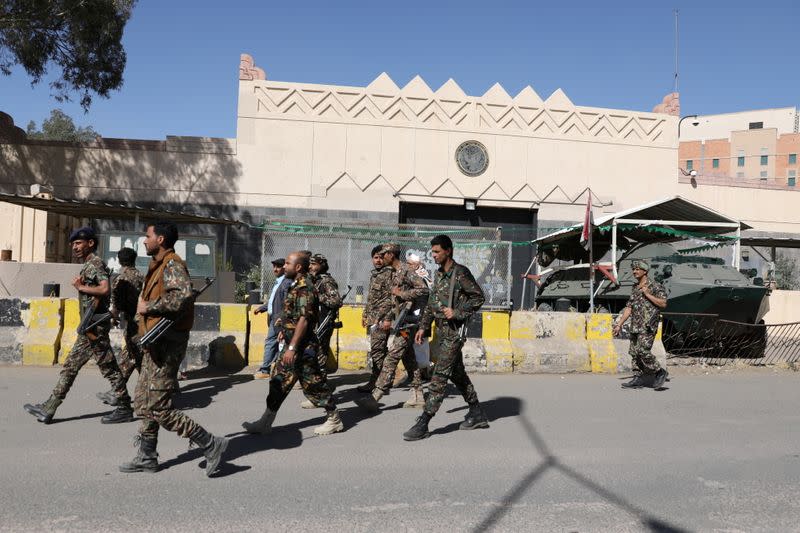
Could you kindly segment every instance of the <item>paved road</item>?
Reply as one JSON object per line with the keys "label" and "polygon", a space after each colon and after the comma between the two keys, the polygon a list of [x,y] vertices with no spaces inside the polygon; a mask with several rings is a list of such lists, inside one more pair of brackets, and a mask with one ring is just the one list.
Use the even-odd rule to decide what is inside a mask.
{"label": "paved road", "polygon": [[57,369],[0,367],[0,530],[43,530],[318,531],[663,531],[678,530],[731,531],[800,531],[800,372],[755,370],[708,374],[682,369],[664,392],[619,390],[619,377],[590,375],[478,376],[474,382],[492,420],[491,429],[467,432],[456,429],[465,412],[461,397],[451,396],[432,423],[433,437],[413,444],[402,441],[399,435],[412,424],[416,412],[399,407],[407,393],[398,391],[387,397],[387,411],[366,419],[352,403],[351,386],[360,376],[336,376],[347,432],[327,437],[313,436],[312,428],[322,421],[321,411],[300,410],[301,392],[293,391],[277,420],[275,433],[268,438],[242,435],[240,420],[255,417],[262,408],[266,385],[243,374],[196,379],[184,382],[180,403],[209,430],[233,437],[226,463],[217,478],[204,477],[199,450],[187,450],[188,442],[162,430],[159,451],[165,469],[157,474],[120,474],[117,465],[133,456],[132,438],[137,424],[103,426],[98,419],[106,411],[93,396],[107,387],[95,368],[85,368],[52,426],[42,426],[20,408],[24,402],[44,400],[56,379]]}

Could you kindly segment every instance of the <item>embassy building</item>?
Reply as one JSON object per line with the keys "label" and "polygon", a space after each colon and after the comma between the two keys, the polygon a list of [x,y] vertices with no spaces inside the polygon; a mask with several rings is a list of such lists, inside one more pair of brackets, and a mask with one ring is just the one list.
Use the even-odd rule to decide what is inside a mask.
{"label": "embassy building", "polygon": [[[500,228],[503,241],[527,242],[543,232],[582,220],[590,189],[596,217],[677,194],[767,231],[799,232],[800,215],[770,190],[745,191],[688,183],[678,179],[678,95],[669,95],[651,112],[585,107],[574,104],[560,88],[544,99],[529,86],[512,97],[498,82],[481,96],[468,96],[453,79],[434,89],[417,76],[400,88],[385,72],[364,88],[271,81],[250,55],[241,55],[236,138],[170,137],[165,140],[102,139],[80,144],[29,140],[7,117],[0,129],[0,192],[18,196],[30,195],[34,184],[55,198],[188,212],[244,223],[237,226],[193,226],[189,232],[212,239],[217,261],[230,261],[239,273],[261,258],[262,231],[252,227],[267,222],[366,227],[403,224]],[[86,220],[9,203],[0,203],[0,247],[11,250],[12,259],[29,262],[68,261],[67,230]],[[531,246],[514,246],[509,269],[517,279],[534,257]],[[106,216],[99,224],[102,233],[139,231],[134,222]],[[770,205],[769,215],[757,207]]]}

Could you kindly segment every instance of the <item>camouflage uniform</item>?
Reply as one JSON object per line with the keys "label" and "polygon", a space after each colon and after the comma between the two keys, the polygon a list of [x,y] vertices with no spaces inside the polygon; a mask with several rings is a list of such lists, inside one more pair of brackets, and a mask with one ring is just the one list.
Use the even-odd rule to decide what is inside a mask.
{"label": "camouflage uniform", "polygon": [[[85,334],[78,334],[76,341],[65,361],[52,395],[60,402],[66,397],[79,371],[91,358],[95,360],[103,376],[111,382],[113,394],[117,397],[117,405],[130,406],[130,400],[124,380],[110,345],[109,333],[110,319],[101,323]],[[103,281],[109,281],[109,270],[101,258],[92,253],[86,259],[80,273],[82,283],[91,286],[97,286]],[[90,311],[94,301],[94,297],[80,292],[79,297],[79,307],[81,319]],[[109,297],[102,297],[95,311],[96,315],[108,312]]]}
{"label": "camouflage uniform", "polygon": [[[455,263],[447,273],[441,267],[437,270],[426,308],[420,321],[420,327],[429,330],[435,318],[436,324],[436,340],[438,344],[438,358],[434,365],[433,374],[428,389],[424,411],[429,416],[435,415],[443,401],[448,380],[452,381],[461,393],[465,401],[472,406],[478,404],[478,398],[473,385],[465,370],[462,351],[463,343],[458,332],[461,325],[483,305],[485,298],[482,290],[467,267]],[[446,319],[442,310],[446,306],[454,309],[454,318],[450,320]],[[452,283],[454,283],[453,304],[449,301]]]}
{"label": "camouflage uniform", "polygon": [[160,426],[181,436],[191,438],[204,430],[193,420],[180,411],[173,408],[172,396],[179,388],[177,377],[179,367],[185,355],[194,314],[192,285],[186,265],[174,251],[170,250],[160,261],[154,257],[149,266],[141,298],[148,302],[148,310],[139,320],[139,330],[142,334],[149,330],[164,316],[177,321],[156,343],[143,350],[140,374],[135,390],[134,407],[137,415],[143,418],[138,432],[143,438],[155,440]]}
{"label": "camouflage uniform", "polygon": [[120,273],[114,280],[112,284],[111,295],[112,308],[124,315],[126,327],[124,334],[125,346],[119,358],[119,366],[126,384],[134,369],[141,367],[141,353],[134,339],[138,331],[138,327],[135,319],[137,302],[143,286],[144,277],[135,267],[123,266]]}
{"label": "camouflage uniform", "polygon": [[[343,304],[342,297],[339,292],[337,281],[327,272],[315,276],[311,276],[315,289],[318,295],[319,313],[319,319],[321,320],[329,314],[336,312]],[[325,336],[319,340],[319,345],[317,351],[317,355],[320,371],[325,372],[330,350],[330,343],[333,331],[332,327]]]}
{"label": "camouflage uniform", "polygon": [[[391,313],[392,309],[391,286],[394,270],[391,266],[385,266],[379,269],[374,269],[371,274],[366,304],[363,314],[363,321],[369,327],[379,323]],[[369,357],[372,362],[372,372],[371,383],[375,383],[380,375],[388,350],[387,345],[389,332],[377,327],[372,327],[370,334],[370,348]]]}
{"label": "camouflage uniform", "polygon": [[[295,382],[299,379],[305,396],[316,406],[325,408],[329,412],[334,411],[336,407],[325,376],[321,371],[315,354],[318,347],[313,335],[313,328],[317,325],[318,309],[318,298],[311,277],[306,274],[294,281],[290,287],[285,300],[280,327],[284,338],[283,348],[278,357],[270,382],[269,392],[266,402],[269,410],[276,413],[292,389]],[[305,338],[299,341],[295,346],[295,359],[291,366],[285,366],[282,359],[292,340],[297,324],[301,317],[305,317],[307,326]]]}
{"label": "camouflage uniform", "polygon": [[[630,332],[630,344],[629,353],[632,359],[632,365],[634,373],[640,373],[646,375],[654,374],[662,368],[651,351],[661,318],[660,310],[644,295],[638,284],[636,284],[626,305],[630,310],[631,321]],[[661,284],[647,278],[647,283],[651,294],[656,297],[666,299],[667,293]]]}
{"label": "camouflage uniform", "polygon": [[[393,383],[394,377],[399,362],[402,358],[407,371],[412,377],[412,388],[420,390],[422,382],[421,374],[416,362],[413,346],[414,329],[396,334],[382,367],[381,372],[376,384],[376,388],[386,394]],[[393,296],[394,308],[384,319],[395,320],[405,305],[427,295],[429,291],[423,279],[418,276],[415,271],[403,262],[399,269],[393,270],[391,282],[391,288],[400,288],[402,292],[397,296]]]}

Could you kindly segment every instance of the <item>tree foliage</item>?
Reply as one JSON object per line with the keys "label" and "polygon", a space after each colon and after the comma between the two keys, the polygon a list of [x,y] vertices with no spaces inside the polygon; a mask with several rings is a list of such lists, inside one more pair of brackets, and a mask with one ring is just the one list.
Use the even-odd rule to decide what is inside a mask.
{"label": "tree foliage", "polygon": [[28,137],[33,139],[52,140],[75,142],[85,142],[95,140],[99,135],[91,126],[85,127],[76,127],[72,118],[58,108],[51,111],[50,117],[43,121],[41,130],[38,130],[34,121],[29,121],[26,132]]}
{"label": "tree foliage", "polygon": [[798,269],[796,260],[784,254],[778,253],[775,259],[775,264],[774,277],[778,290],[796,290],[800,289],[800,279],[798,279]]}
{"label": "tree foliage", "polygon": [[13,66],[20,65],[31,78],[34,85],[40,82],[55,65],[61,69],[60,75],[49,84],[57,101],[70,101],[70,93],[80,93],[80,105],[87,111],[95,94],[107,98],[110,92],[122,87],[126,56],[121,40],[124,29],[137,0],[0,0],[0,72],[10,76]]}

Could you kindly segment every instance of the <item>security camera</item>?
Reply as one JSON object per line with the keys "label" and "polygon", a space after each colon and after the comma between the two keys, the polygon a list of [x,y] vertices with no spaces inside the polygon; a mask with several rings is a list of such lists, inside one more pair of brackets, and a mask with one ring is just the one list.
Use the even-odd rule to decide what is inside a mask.
{"label": "security camera", "polygon": [[700,123],[700,122],[696,117],[695,119],[693,119],[691,123],[693,127],[694,126],[698,126]]}
{"label": "security camera", "polygon": [[692,177],[696,177],[698,174],[699,173],[695,170],[691,170],[689,174]]}

